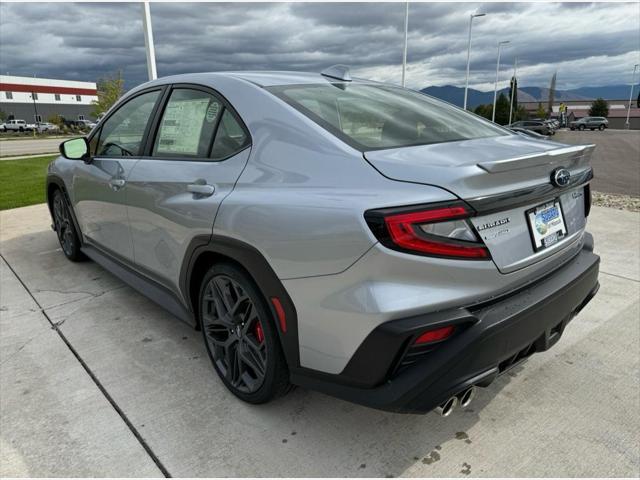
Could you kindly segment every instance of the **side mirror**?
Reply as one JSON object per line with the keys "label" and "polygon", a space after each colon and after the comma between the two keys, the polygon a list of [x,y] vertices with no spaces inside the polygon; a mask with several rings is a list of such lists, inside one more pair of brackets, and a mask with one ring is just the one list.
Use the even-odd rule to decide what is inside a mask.
{"label": "side mirror", "polygon": [[72,160],[83,160],[87,163],[90,159],[88,139],[85,137],[81,137],[68,140],[60,144],[60,151],[63,157]]}

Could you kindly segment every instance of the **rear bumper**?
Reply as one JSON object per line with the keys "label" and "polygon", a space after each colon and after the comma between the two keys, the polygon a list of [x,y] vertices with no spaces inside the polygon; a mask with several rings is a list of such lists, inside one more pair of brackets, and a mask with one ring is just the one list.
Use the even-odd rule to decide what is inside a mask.
{"label": "rear bumper", "polygon": [[[598,290],[599,257],[592,252],[592,242],[585,242],[585,246],[576,257],[548,276],[518,291],[481,305],[455,309],[383,323],[371,332],[340,375],[326,375],[302,369],[291,373],[293,383],[363,405],[388,411],[423,413],[431,410],[470,385],[487,386],[501,373],[533,353],[547,350],[558,341],[570,320],[591,300]],[[434,350],[411,359],[407,356],[408,348],[417,334],[428,328],[452,324],[458,325],[458,333]]]}

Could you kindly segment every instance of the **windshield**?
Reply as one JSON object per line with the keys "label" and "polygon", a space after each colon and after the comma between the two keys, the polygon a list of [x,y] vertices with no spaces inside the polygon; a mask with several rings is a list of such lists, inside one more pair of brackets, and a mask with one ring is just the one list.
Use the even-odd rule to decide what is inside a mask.
{"label": "windshield", "polygon": [[493,124],[445,103],[419,93],[395,87],[376,85],[339,83],[335,84],[289,85],[267,88],[274,94],[353,147],[363,151],[439,143],[505,135],[510,133]]}

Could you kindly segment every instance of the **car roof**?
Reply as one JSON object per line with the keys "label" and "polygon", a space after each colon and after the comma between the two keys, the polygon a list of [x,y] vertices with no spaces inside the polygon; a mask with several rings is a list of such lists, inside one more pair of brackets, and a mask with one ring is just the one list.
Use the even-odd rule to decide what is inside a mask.
{"label": "car roof", "polygon": [[[157,80],[144,84],[145,87],[157,84],[200,82],[209,80],[215,83],[215,79],[223,77],[243,81],[249,82],[260,87],[265,87],[286,85],[317,84],[343,82],[340,80],[325,76],[319,73],[307,72],[285,71],[224,71],[222,72],[206,72],[182,74],[158,78]],[[371,80],[358,78],[353,78],[350,83],[369,84],[382,84]],[[137,86],[134,90],[138,90]]]}

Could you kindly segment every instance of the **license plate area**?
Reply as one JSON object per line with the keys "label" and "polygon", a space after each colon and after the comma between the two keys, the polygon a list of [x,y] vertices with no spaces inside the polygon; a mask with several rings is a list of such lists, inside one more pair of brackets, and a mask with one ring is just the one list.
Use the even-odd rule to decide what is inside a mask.
{"label": "license plate area", "polygon": [[552,246],[562,240],[567,234],[567,230],[560,200],[558,198],[533,208],[526,212],[533,247],[536,252]]}

